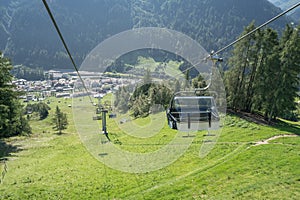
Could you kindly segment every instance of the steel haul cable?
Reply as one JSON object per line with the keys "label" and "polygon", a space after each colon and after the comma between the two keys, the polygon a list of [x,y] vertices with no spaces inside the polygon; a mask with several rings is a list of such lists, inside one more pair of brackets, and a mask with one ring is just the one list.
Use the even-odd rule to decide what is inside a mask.
{"label": "steel haul cable", "polygon": [[91,103],[93,104],[93,101],[85,84],[80,74],[77,66],[72,56],[66,43],[60,30],[52,13],[48,5],[46,0],[42,0],[50,18],[59,36],[70,59],[74,68],[75,69],[78,76],[83,85],[84,88],[89,98]]}
{"label": "steel haul cable", "polygon": [[[93,101],[85,84],[83,79],[82,78],[74,60],[65,41],[61,32],[56,22],[48,5],[46,0],[43,0],[44,5],[47,11],[58,34],[71,61],[74,68],[75,69],[78,76],[83,85],[84,88],[87,93],[91,103],[93,103]],[[215,52],[211,55],[209,56],[212,56],[221,52],[227,49],[246,37],[247,37],[263,27],[267,25],[281,17],[292,10],[300,6],[300,2],[299,2],[285,11],[284,11],[266,22],[259,26],[255,29],[236,40],[226,46]],[[181,73],[183,73],[194,67],[190,67],[182,71]],[[109,193],[107,190],[108,197],[109,199]],[[106,171],[105,172],[105,176],[107,176]],[[139,184],[138,180],[137,178],[137,183]]]}
{"label": "steel haul cable", "polygon": [[[286,10],[277,15],[271,19],[267,21],[251,31],[237,39],[232,42],[224,47],[220,49],[208,56],[209,57],[216,55],[221,52],[227,49],[240,41],[245,38],[251,35],[257,31],[258,30],[271,23],[289,12],[295,9],[299,6],[300,6],[300,2],[297,3]],[[190,67],[184,70],[179,74],[177,75],[180,75],[185,72],[195,67],[193,66]],[[203,61],[207,59],[208,58],[205,58],[198,63],[196,64],[198,64]]]}
{"label": "steel haul cable", "polygon": [[[47,11],[52,21],[61,40],[64,46],[71,61],[73,66],[77,73],[79,78],[83,85],[88,95],[91,102],[92,103],[93,103],[92,99],[82,78],[71,54],[66,43],[58,26],[54,17],[53,16],[51,11],[48,5],[46,0],[42,0]],[[289,12],[300,6],[300,2],[297,3],[281,13],[277,15],[271,19],[262,24],[248,33],[237,39],[224,47],[213,53],[213,55],[215,55],[227,49],[235,44],[241,40],[247,37],[263,27],[271,23]],[[195,67],[193,66],[184,70],[179,74],[181,74]]]}
{"label": "steel haul cable", "polygon": [[[46,0],[43,0],[44,5],[49,15],[62,42],[64,46],[65,50],[66,50],[74,68],[75,69],[78,76],[83,85],[84,88],[89,98],[90,101],[94,106],[93,101],[85,84],[80,74],[76,64],[73,58],[65,41],[61,32],[49,7]],[[104,176],[106,177],[105,180],[106,180],[104,184],[107,185],[107,180],[108,178],[106,166],[103,163],[104,171]],[[105,188],[107,196],[107,199],[110,199],[110,196],[109,189]]]}

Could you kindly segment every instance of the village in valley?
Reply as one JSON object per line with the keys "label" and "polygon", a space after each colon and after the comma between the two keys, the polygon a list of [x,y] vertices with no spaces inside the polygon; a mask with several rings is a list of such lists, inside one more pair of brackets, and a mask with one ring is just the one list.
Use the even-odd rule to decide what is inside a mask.
{"label": "village in valley", "polygon": [[[77,87],[82,87],[81,81],[79,79],[76,72],[65,72],[52,70],[45,72],[46,80],[36,81],[30,81],[23,79],[16,79],[12,82],[15,86],[17,91],[26,92],[20,96],[20,99],[23,99],[23,102],[28,102],[32,101],[34,102],[45,101],[50,102],[46,100],[49,97],[64,98],[68,98],[82,96],[87,94],[84,92],[80,92],[74,89]],[[112,77],[106,74],[105,75],[101,73],[81,71],[80,73],[82,78],[85,80],[85,86],[89,89],[91,97],[97,98],[101,98],[107,94],[118,89],[118,88],[133,82],[135,80],[128,78]]]}

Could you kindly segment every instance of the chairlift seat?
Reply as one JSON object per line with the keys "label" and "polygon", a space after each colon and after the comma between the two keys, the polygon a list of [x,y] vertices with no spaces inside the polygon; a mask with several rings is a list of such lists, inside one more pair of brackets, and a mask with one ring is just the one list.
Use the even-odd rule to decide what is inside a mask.
{"label": "chairlift seat", "polygon": [[[167,115],[168,121],[169,126],[174,129],[178,129],[179,124],[187,123],[190,128],[192,123],[198,123],[207,122],[210,128],[212,121],[218,121],[220,120],[213,96],[176,96],[170,101],[170,106],[167,111]],[[198,128],[198,130],[202,130],[201,128]],[[204,126],[199,126],[200,127]]]}

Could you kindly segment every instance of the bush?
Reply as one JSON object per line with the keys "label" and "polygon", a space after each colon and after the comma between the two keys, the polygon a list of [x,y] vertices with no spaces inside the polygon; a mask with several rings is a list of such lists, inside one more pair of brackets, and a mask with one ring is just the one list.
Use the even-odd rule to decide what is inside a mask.
{"label": "bush", "polygon": [[49,112],[47,112],[51,109],[50,108],[47,104],[43,102],[38,102],[40,103],[32,104],[28,104],[26,107],[27,114],[29,112],[35,112],[39,114],[40,121],[41,120],[42,120],[48,117]]}

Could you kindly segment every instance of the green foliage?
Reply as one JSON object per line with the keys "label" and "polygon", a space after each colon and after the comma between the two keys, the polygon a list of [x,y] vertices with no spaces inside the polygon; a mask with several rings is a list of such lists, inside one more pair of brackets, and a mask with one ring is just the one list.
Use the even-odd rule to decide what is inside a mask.
{"label": "green foliage", "polygon": [[[251,1],[245,0],[233,1],[215,0],[211,1],[205,0],[200,1],[188,0],[155,0],[151,1],[137,0],[87,1],[83,3],[81,0],[72,0],[72,2],[54,0],[49,2],[49,6],[57,13],[57,20],[61,25],[61,30],[66,38],[71,49],[77,49],[73,55],[76,63],[81,63],[89,51],[102,41],[115,34],[135,28],[146,27],[164,27],[184,33],[200,43],[207,50],[216,50],[234,40],[235,38],[250,21],[254,19],[259,24],[276,15],[280,10],[266,1],[256,0]],[[0,37],[0,47],[5,48],[8,55],[13,57],[15,63],[20,63],[30,66],[42,66],[48,69],[66,67],[70,66],[70,62],[57,37],[52,31],[52,26],[46,23],[47,17],[45,14],[45,10],[38,1],[23,0],[23,1],[12,0],[11,3],[2,3],[1,8],[0,27],[1,32]],[[143,53],[136,56],[130,56],[122,61],[128,64],[133,65],[139,55],[150,55],[154,58],[156,58],[153,53]],[[284,17],[270,24],[278,29],[283,29],[283,26],[289,21]],[[125,66],[121,60],[115,63],[111,71],[123,72],[127,69],[120,66]],[[160,61],[164,60],[162,55]]]}
{"label": "green foliage", "polygon": [[197,77],[192,80],[192,84],[193,88],[203,88],[207,86],[206,82],[201,74],[200,73]]}
{"label": "green foliage", "polygon": [[[211,152],[205,158],[199,158],[199,153],[204,137],[205,132],[198,132],[194,134],[194,139],[189,149],[179,159],[163,169],[147,173],[137,174],[121,172],[111,168],[98,161],[88,152],[76,132],[74,123],[71,119],[67,133],[63,136],[53,134],[41,133],[44,128],[51,132],[47,120],[37,121],[31,121],[34,125],[35,132],[31,137],[15,138],[11,141],[7,141],[7,146],[0,144],[0,150],[7,151],[12,154],[7,159],[8,171],[0,187],[0,199],[167,199],[299,199],[299,153],[300,137],[285,137],[270,141],[268,145],[251,146],[254,142],[264,140],[276,135],[299,133],[299,123],[292,123],[288,122],[281,126],[272,127],[259,125],[243,120],[235,116],[226,116],[225,123],[222,133]],[[143,138],[131,137],[118,128],[114,120],[108,119],[108,129],[114,141],[118,148],[126,149],[133,152],[153,151],[166,145],[175,135],[176,131],[168,129],[167,125],[155,137]],[[60,109],[67,113],[71,118],[72,111],[67,107],[68,103],[60,105]],[[53,114],[58,103],[54,102],[50,104]],[[142,118],[142,126],[148,118]],[[230,127],[226,124],[235,124]]]}
{"label": "green foliage", "polygon": [[144,85],[149,84],[152,82],[151,77],[151,73],[149,69],[147,69],[143,79],[143,83]]}
{"label": "green foliage", "polygon": [[300,76],[299,78],[300,70],[300,28],[300,24],[297,28],[293,29],[291,27],[287,26],[283,36],[280,42],[280,64],[281,62],[279,78],[280,80],[279,84],[282,89],[278,95],[279,97],[276,102],[276,106],[280,108],[275,111],[278,116],[282,117],[286,114],[290,113],[297,109],[297,105],[296,98],[298,96],[300,81]]}
{"label": "green foliage", "polygon": [[166,85],[164,85],[153,83],[149,83],[136,88],[130,100],[129,106],[132,111],[132,115],[135,117],[145,117],[149,115],[149,113],[153,112],[157,112],[158,107],[155,105],[160,105],[165,108],[167,107],[169,103],[173,93]]}
{"label": "green foliage", "polygon": [[174,86],[174,93],[179,92],[181,87],[180,83],[176,78]]}
{"label": "green foliage", "polygon": [[260,39],[262,43],[260,50],[261,52],[261,59],[259,64],[255,73],[257,74],[254,80],[254,84],[253,88],[254,92],[253,101],[253,109],[259,110],[263,112],[266,119],[270,121],[272,119],[277,117],[276,110],[284,109],[281,107],[276,107],[276,101],[280,98],[288,98],[277,94],[286,88],[281,88],[280,82],[282,81],[279,75],[286,72],[280,70],[279,50],[279,46],[278,35],[274,30],[270,29],[266,29]]}
{"label": "green foliage", "polygon": [[39,119],[42,120],[48,117],[49,112],[50,108],[47,104],[43,102],[39,102],[39,103],[32,104],[28,104],[25,109],[28,112],[26,113],[31,112],[35,112],[39,114]]}
{"label": "green foliage", "polygon": [[125,87],[121,87],[115,92],[114,107],[116,107],[117,108],[119,112],[124,113],[126,113],[128,111],[129,107],[128,108],[128,103],[130,96],[130,94],[127,88]]}
{"label": "green foliage", "polygon": [[[257,60],[257,58],[252,56],[259,51],[254,48],[250,49],[251,45],[255,40],[255,36],[251,34],[251,36],[244,39],[236,44],[233,51],[233,56],[229,59],[229,64],[231,67],[225,74],[225,80],[227,92],[229,106],[235,109],[246,109],[250,105],[245,105],[247,101],[247,98],[250,98],[246,92],[247,91],[251,92],[251,85],[246,84],[248,83],[252,84],[254,77],[254,72],[252,72],[256,70],[256,64],[253,64],[253,61],[251,63],[249,59],[250,57],[252,60]],[[252,22],[248,27],[247,26],[242,34],[244,35],[256,28]],[[249,90],[245,87],[249,86]],[[250,80],[245,80],[247,78]]]}
{"label": "green foliage", "polygon": [[29,81],[43,80],[45,79],[44,72],[41,68],[37,68],[35,69],[20,65],[21,66],[15,66],[11,71],[12,75],[17,78],[21,79],[25,79]]}
{"label": "green foliage", "polygon": [[188,89],[190,86],[190,70],[187,70],[185,73],[185,74],[184,89]]}
{"label": "green foliage", "polygon": [[151,113],[155,113],[160,110],[159,105],[165,109],[168,105],[172,96],[174,89],[180,89],[180,85],[178,81],[173,88],[168,85],[164,84],[156,83],[152,81],[151,74],[150,70],[146,70],[146,73],[144,74],[143,81],[141,85],[138,84],[135,88],[125,87],[120,87],[115,93],[114,105],[120,113],[126,113],[127,111],[131,112],[132,116],[136,118],[139,117],[146,117]]}
{"label": "green foliage", "polygon": [[[225,74],[225,81],[227,92],[229,106],[234,109],[250,112],[254,112],[258,111],[264,114],[265,118],[269,121],[278,117],[286,117],[291,115],[296,108],[296,103],[295,99],[299,90],[299,82],[300,66],[299,62],[300,48],[298,44],[300,43],[299,29],[293,29],[287,26],[283,35],[279,40],[277,32],[269,28],[261,30],[237,43],[233,51],[233,55],[230,59],[229,64],[231,67]],[[255,28],[252,22],[245,30],[243,34],[247,33]]]}
{"label": "green foliage", "polygon": [[21,94],[15,90],[11,83],[13,76],[9,73],[12,68],[10,61],[6,58],[3,57],[2,53],[0,53],[0,138],[4,137],[8,137],[18,135],[31,133],[31,129],[28,123],[24,117],[23,118],[23,113],[22,106],[19,101],[17,97]]}
{"label": "green foliage", "polygon": [[66,129],[68,124],[67,115],[61,111],[59,107],[57,106],[56,105],[56,109],[53,119],[54,126],[53,128],[58,131],[59,131],[59,134],[63,133],[62,132],[62,130]]}

